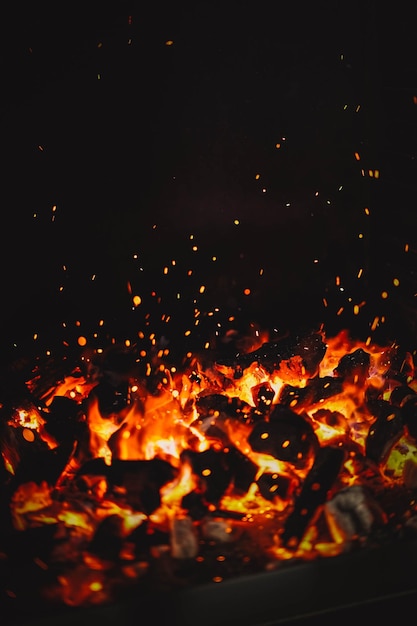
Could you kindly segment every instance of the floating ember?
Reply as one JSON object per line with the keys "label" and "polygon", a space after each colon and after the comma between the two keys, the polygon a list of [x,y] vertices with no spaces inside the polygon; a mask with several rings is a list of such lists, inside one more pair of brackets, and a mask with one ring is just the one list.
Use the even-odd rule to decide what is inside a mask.
{"label": "floating ember", "polygon": [[[256,343],[245,343],[245,349],[228,348],[187,355],[180,364],[170,364],[163,350],[149,358],[130,347],[113,345],[103,352],[81,352],[75,363],[37,365],[21,386],[13,377],[1,402],[1,494],[4,531],[1,544],[4,590],[10,598],[24,599],[33,588],[44,603],[72,606],[87,606],[109,603],[128,591],[140,589],[174,589],[282,567],[289,563],[327,558],[415,536],[417,525],[417,379],[412,355],[395,344],[383,346],[351,339],[346,331],[329,338],[322,329],[304,335],[272,338],[266,333],[260,334]],[[17,575],[17,562],[25,573]]]}

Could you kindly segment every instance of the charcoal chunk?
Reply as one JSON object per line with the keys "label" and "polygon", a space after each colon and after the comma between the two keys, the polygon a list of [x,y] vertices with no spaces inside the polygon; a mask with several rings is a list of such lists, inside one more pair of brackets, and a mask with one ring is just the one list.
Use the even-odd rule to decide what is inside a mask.
{"label": "charcoal chunk", "polygon": [[218,504],[221,498],[231,483],[233,477],[233,473],[230,466],[230,458],[227,453],[223,449],[218,451],[211,448],[201,452],[189,450],[184,451],[181,458],[191,463],[192,469],[199,482],[199,490],[204,496],[204,501],[213,504]]}
{"label": "charcoal chunk", "polygon": [[291,549],[295,549],[303,537],[308,526],[315,514],[318,508],[326,501],[329,491],[332,487],[338,475],[344,460],[344,453],[343,448],[327,446],[320,449],[317,454],[314,463],[305,480],[300,493],[295,502],[294,507],[290,514],[287,518],[280,537],[284,546]]}
{"label": "charcoal chunk", "polygon": [[280,392],[278,400],[279,404],[299,409],[306,408],[323,400],[334,396],[342,392],[343,388],[343,381],[339,379],[329,376],[320,378],[318,377],[308,381],[305,387],[298,387],[290,385],[284,385]]}
{"label": "charcoal chunk", "polygon": [[359,348],[352,352],[342,357],[334,371],[335,375],[340,377],[349,382],[356,384],[363,384],[363,383],[369,375],[370,361],[370,354],[361,348]]}
{"label": "charcoal chunk", "polygon": [[260,493],[264,498],[270,501],[273,501],[277,498],[284,500],[288,498],[292,486],[292,482],[288,477],[275,473],[264,472],[256,482]]}
{"label": "charcoal chunk", "polygon": [[297,468],[305,467],[311,455],[315,452],[319,445],[317,437],[310,422],[287,407],[276,405],[270,415],[268,420],[263,420],[255,424],[248,438],[253,451],[270,455],[277,459],[291,463]]}
{"label": "charcoal chunk", "polygon": [[231,357],[226,358],[218,362],[232,367],[244,369],[255,362],[261,365],[267,370],[271,372],[280,367],[281,361],[288,361],[295,357],[300,357],[307,376],[311,377],[317,374],[318,366],[322,360],[326,352],[327,347],[320,333],[311,333],[304,336],[284,337],[276,341],[266,342],[259,348],[253,351],[246,353],[238,353]]}
{"label": "charcoal chunk", "polygon": [[261,383],[251,388],[251,395],[257,410],[261,413],[265,414],[271,410],[271,406],[275,396],[275,392],[271,385],[267,382],[265,383]]}
{"label": "charcoal chunk", "polygon": [[384,461],[389,452],[404,432],[404,423],[402,417],[401,410],[388,402],[389,401],[380,400],[372,404],[372,410],[377,419],[369,429],[365,445],[366,456],[370,459],[378,464]]}

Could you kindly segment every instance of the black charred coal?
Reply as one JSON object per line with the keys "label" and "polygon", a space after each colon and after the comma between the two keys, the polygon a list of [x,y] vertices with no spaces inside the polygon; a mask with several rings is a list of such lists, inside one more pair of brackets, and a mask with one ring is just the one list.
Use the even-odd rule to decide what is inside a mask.
{"label": "black charred coal", "polygon": [[191,450],[187,450],[182,453],[181,458],[187,461],[191,464],[192,470],[199,482],[198,489],[204,496],[204,501],[213,504],[217,505],[232,481],[233,477],[233,473],[230,464],[230,458],[226,451],[210,449],[200,452],[196,452]]}
{"label": "black charred coal", "polygon": [[413,388],[405,384],[396,386],[390,393],[389,401],[394,405],[398,407],[402,407],[409,399],[417,398],[417,395]]}
{"label": "black charred coal", "polygon": [[159,507],[161,502],[160,495],[160,488],[174,479],[177,475],[177,471],[171,464],[161,459],[155,458],[150,460],[113,460],[109,478],[110,485],[122,487],[126,490],[126,494],[127,502],[134,508],[147,514],[150,514]]}
{"label": "black charred coal", "polygon": [[365,445],[366,457],[378,464],[382,463],[393,446],[404,433],[404,424],[401,409],[384,400],[379,400],[372,404],[370,408],[376,420],[369,429]]}
{"label": "black charred coal", "polygon": [[88,546],[88,552],[92,553],[115,564],[119,560],[124,540],[123,521],[119,515],[111,515],[101,521],[97,528],[91,541]]}
{"label": "black charred coal", "polygon": [[314,378],[308,381],[305,387],[298,387],[290,385],[284,385],[279,394],[278,403],[288,407],[292,407],[297,406],[297,409],[304,408],[315,404],[320,401],[334,396],[342,392],[343,388],[343,380],[329,376]]}
{"label": "black charred coal", "polygon": [[47,444],[39,435],[36,429],[29,429],[23,426],[12,426],[5,420],[0,422],[0,447],[2,460],[7,459],[14,471],[22,462],[25,456],[32,458],[35,453],[40,453],[45,452],[49,449]]}
{"label": "black charred coal", "polygon": [[195,404],[200,420],[207,421],[219,417],[222,419],[230,417],[245,422],[250,413],[252,408],[249,404],[237,397],[230,397],[224,394],[218,393],[205,394],[198,397]]}
{"label": "black charred coal", "polygon": [[346,381],[355,384],[361,384],[369,377],[370,359],[370,354],[361,348],[358,349],[349,354],[343,356],[340,360],[334,371],[335,375],[340,377]]}
{"label": "black charred coal", "polygon": [[311,377],[317,374],[317,369],[325,354],[327,347],[320,333],[312,333],[305,336],[284,337],[276,341],[264,343],[260,348],[248,353],[237,353],[232,357],[227,357],[217,362],[236,368],[245,368],[256,362],[264,367],[267,371],[272,372],[277,369],[282,361],[287,361],[298,356],[301,360],[307,376]]}
{"label": "black charred coal", "polygon": [[328,494],[334,483],[339,473],[345,457],[343,449],[339,447],[326,446],[319,449],[316,455],[314,463],[304,482],[300,493],[296,500],[292,511],[287,518],[280,537],[284,546],[290,549],[295,549],[303,537],[306,530],[309,524],[312,520],[318,508],[326,501]]}
{"label": "black charred coal", "polygon": [[174,479],[177,475],[177,470],[169,463],[161,459],[156,458],[148,460],[124,460],[116,459],[112,461],[111,465],[107,465],[102,458],[86,461],[77,473],[78,478],[88,475],[107,477],[109,489],[116,487],[123,488],[127,503],[134,509],[149,515],[159,507],[161,502],[160,493],[161,487]]}
{"label": "black charred coal", "polygon": [[228,466],[230,467],[233,484],[233,491],[238,494],[245,494],[248,490],[252,482],[254,481],[259,468],[256,464],[251,461],[247,456],[242,453],[235,446],[228,446],[226,451]]}
{"label": "black charred coal", "polygon": [[404,423],[406,426],[409,433],[413,438],[417,439],[417,393],[412,388],[407,385],[402,385],[393,389],[390,396],[390,402],[394,405],[400,408]]}
{"label": "black charred coal", "polygon": [[275,396],[275,391],[269,383],[261,383],[251,388],[251,395],[258,413],[264,414],[269,413],[271,409],[271,406]]}
{"label": "black charred coal", "polygon": [[47,409],[43,410],[42,415],[45,420],[45,430],[50,435],[59,443],[65,443],[69,440],[76,441],[83,433],[84,429],[81,421],[82,413],[82,409],[77,401],[65,396],[55,396]]}
{"label": "black charred coal", "polygon": [[15,488],[21,484],[28,482],[35,482],[39,484],[45,482],[52,487],[55,486],[67,464],[73,450],[72,441],[67,444],[62,444],[52,449],[38,450],[34,448],[25,454],[17,468],[13,477],[10,483],[11,488]]}
{"label": "black charred coal", "polygon": [[146,521],[138,526],[128,535],[127,540],[134,545],[135,557],[141,559],[149,559],[152,548],[156,546],[169,545],[170,541],[169,532],[168,530],[165,531],[152,526]]}
{"label": "black charred coal", "polygon": [[181,503],[181,507],[186,510],[190,517],[194,520],[198,521],[204,518],[207,514],[209,510],[209,504],[204,498],[204,494],[200,492],[195,491],[191,491],[182,498]]}
{"label": "black charred coal", "polygon": [[125,381],[123,381],[116,386],[105,380],[103,380],[96,385],[91,391],[89,395],[89,400],[97,399],[100,413],[103,418],[109,417],[115,415],[120,415],[129,405],[129,384]]}
{"label": "black charred coal", "polygon": [[71,437],[56,447],[50,448],[40,435],[37,430],[23,426],[13,426],[3,421],[0,425],[0,449],[2,459],[7,459],[13,468],[13,474],[9,482],[10,489],[14,489],[26,482],[34,481],[39,483],[44,482],[51,486],[55,485],[65,467],[74,448],[74,441]]}
{"label": "black charred coal", "polygon": [[270,501],[274,501],[277,498],[284,500],[289,497],[292,486],[292,481],[288,477],[274,473],[263,473],[256,483],[259,489],[260,494],[266,499]]}
{"label": "black charred coal", "polygon": [[297,468],[305,467],[311,454],[314,454],[319,447],[319,442],[311,424],[307,419],[284,406],[275,405],[268,418],[255,424],[248,438],[249,443],[253,451],[270,455],[277,459],[291,463]]}
{"label": "black charred coal", "polygon": [[349,427],[348,423],[344,414],[338,411],[334,411],[324,408],[320,408],[312,414],[312,416],[316,422],[335,428],[340,432],[348,433]]}
{"label": "black charred coal", "polygon": [[87,475],[90,476],[102,476],[106,478],[110,476],[110,467],[105,461],[102,457],[99,457],[88,460],[82,464],[81,468],[77,471],[77,476],[80,477]]}

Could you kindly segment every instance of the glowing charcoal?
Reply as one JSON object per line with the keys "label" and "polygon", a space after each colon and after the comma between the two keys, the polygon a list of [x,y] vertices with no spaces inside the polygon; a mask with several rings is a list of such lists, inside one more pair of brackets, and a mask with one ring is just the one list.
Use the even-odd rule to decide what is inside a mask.
{"label": "glowing charcoal", "polygon": [[248,442],[253,450],[264,454],[268,454],[277,459],[288,462],[300,469],[307,466],[318,447],[318,440],[310,423],[300,415],[285,407],[276,405],[271,413],[268,420],[264,420],[255,424],[248,438]]}

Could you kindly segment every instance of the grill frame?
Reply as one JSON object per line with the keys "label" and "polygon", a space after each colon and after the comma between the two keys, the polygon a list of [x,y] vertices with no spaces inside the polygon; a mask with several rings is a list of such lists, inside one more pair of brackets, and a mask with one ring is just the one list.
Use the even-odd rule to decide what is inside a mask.
{"label": "grill frame", "polygon": [[275,570],[252,575],[238,576],[220,583],[213,583],[167,592],[142,593],[139,582],[137,593],[125,600],[95,607],[52,610],[45,615],[19,616],[19,611],[10,605],[9,619],[4,625],[35,626],[88,626],[93,623],[109,626],[120,620],[126,626],[135,626],[141,617],[154,615],[159,624],[189,626],[194,626],[197,619],[199,626],[272,626],[296,623],[300,625],[329,624],[337,617],[365,618],[374,619],[380,616],[405,617],[417,601],[417,540],[411,539],[372,549],[364,549],[325,559],[285,566]]}

